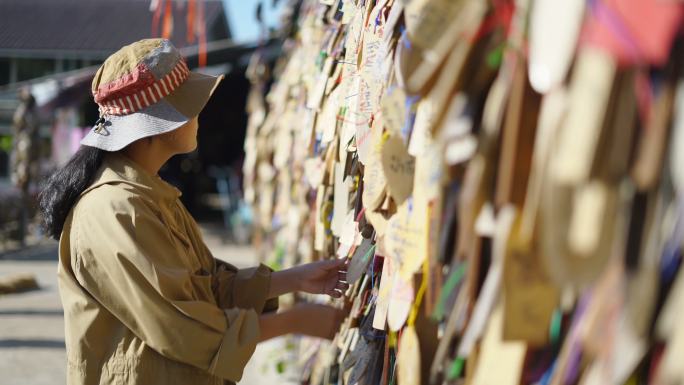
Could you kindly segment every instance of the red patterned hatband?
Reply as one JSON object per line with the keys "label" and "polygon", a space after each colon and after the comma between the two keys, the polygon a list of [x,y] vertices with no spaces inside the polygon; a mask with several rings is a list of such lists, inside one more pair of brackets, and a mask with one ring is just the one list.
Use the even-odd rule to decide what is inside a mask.
{"label": "red patterned hatband", "polygon": [[180,85],[186,80],[190,71],[182,57],[167,75],[160,79],[155,80],[143,88],[133,93],[113,98],[104,98],[97,90],[93,94],[98,105],[100,114],[105,115],[127,115],[141,110],[157,102],[170,94]]}

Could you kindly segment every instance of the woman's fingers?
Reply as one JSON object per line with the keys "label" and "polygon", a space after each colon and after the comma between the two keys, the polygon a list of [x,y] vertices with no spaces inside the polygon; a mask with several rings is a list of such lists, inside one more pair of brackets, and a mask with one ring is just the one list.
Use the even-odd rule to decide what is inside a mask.
{"label": "woman's fingers", "polygon": [[345,291],[349,288],[349,284],[345,282],[338,282],[335,287],[335,288],[340,290],[344,292]]}
{"label": "woman's fingers", "polygon": [[323,266],[328,270],[332,270],[334,269],[342,271],[346,271],[347,267],[347,258],[334,258],[336,259],[332,259],[324,261],[325,265]]}
{"label": "woman's fingers", "polygon": [[339,281],[338,280],[332,288],[331,288],[327,294],[334,298],[341,298],[349,287],[349,284],[345,282]]}
{"label": "woman's fingers", "polygon": [[338,281],[347,282],[347,271],[339,271],[337,275],[338,279]]}

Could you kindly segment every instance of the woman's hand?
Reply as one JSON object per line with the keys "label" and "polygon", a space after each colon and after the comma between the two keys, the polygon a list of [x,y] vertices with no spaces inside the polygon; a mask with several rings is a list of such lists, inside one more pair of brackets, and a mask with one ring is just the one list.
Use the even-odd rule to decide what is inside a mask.
{"label": "woman's hand", "polygon": [[322,338],[331,339],[335,336],[348,311],[325,305],[305,303],[294,306],[293,308],[277,314],[264,314],[260,316],[260,331],[261,329],[260,341],[264,341],[274,337],[292,333]]}
{"label": "woman's hand", "polygon": [[296,323],[301,326],[295,332],[300,334],[332,340],[337,332],[346,315],[344,310],[325,305],[318,304],[304,303],[296,306],[292,309],[298,322]]}
{"label": "woman's hand", "polygon": [[346,272],[347,268],[346,259],[334,259],[330,260],[319,261],[298,266],[293,268],[299,281],[299,287],[301,291],[313,294],[327,294],[334,298],[341,298],[350,285],[346,282]]}
{"label": "woman's hand", "polygon": [[335,259],[310,263],[293,267],[285,270],[272,273],[269,291],[269,298],[276,297],[294,291],[302,291],[314,294],[327,294],[334,298],[340,298],[349,286],[346,280],[346,272],[347,268],[346,259]]}

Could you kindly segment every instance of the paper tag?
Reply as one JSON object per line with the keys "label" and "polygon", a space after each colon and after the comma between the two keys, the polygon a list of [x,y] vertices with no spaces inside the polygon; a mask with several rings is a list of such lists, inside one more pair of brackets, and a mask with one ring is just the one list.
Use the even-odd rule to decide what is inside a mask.
{"label": "paper tag", "polygon": [[473,378],[472,385],[519,385],[521,376],[526,352],[526,344],[519,342],[504,342],[501,334],[503,327],[503,307],[500,303],[493,312],[485,333],[476,370]]}
{"label": "paper tag", "polygon": [[671,384],[680,383],[684,380],[684,368],[681,363],[681,360],[684,355],[684,331],[680,326],[669,341],[663,357],[658,378],[663,382],[659,383]]}
{"label": "paper tag", "polygon": [[[393,273],[392,271],[393,265],[389,257],[383,257],[383,267],[381,275],[381,279],[376,302],[376,307],[372,327],[379,330],[385,330],[385,327],[389,305],[390,294],[393,281]],[[380,239],[378,243],[382,243]]]}
{"label": "paper tag", "polygon": [[403,327],[409,315],[414,299],[413,279],[405,280],[403,279],[400,274],[394,274],[393,278],[392,287],[390,293],[389,303],[387,319],[390,330],[397,331]]}
{"label": "paper tag", "polygon": [[397,1],[393,1],[390,9],[386,19],[386,22],[383,29],[383,39],[385,44],[389,44],[390,41],[394,35],[394,31],[396,26],[400,19],[403,14],[403,4]]}
{"label": "paper tag", "polygon": [[588,257],[594,254],[599,244],[602,233],[601,229],[605,214],[608,196],[604,183],[598,181],[594,181],[588,184],[583,185],[575,192],[573,202],[573,210],[571,220],[568,231],[568,244],[571,252],[581,257]]}
{"label": "paper tag", "polygon": [[493,237],[495,233],[496,227],[496,219],[494,213],[494,207],[490,202],[486,202],[482,207],[478,214],[474,225],[475,233],[480,236],[487,237]]}
{"label": "paper tag", "polygon": [[360,75],[369,86],[372,106],[372,114],[376,111],[380,96],[380,90],[382,85],[381,70],[383,61],[387,54],[387,47],[382,38],[381,34],[383,30],[382,18],[378,18],[378,13],[380,10],[378,3],[369,16],[369,20],[379,20],[380,24],[373,22],[368,23],[364,32],[362,48],[362,55],[360,71]]}
{"label": "paper tag", "polygon": [[355,236],[358,232],[358,225],[355,221],[354,210],[350,210],[347,214],[344,220],[340,234],[339,238],[340,248],[338,251],[338,257],[342,258],[347,256],[353,245],[354,247]]}
{"label": "paper tag", "polygon": [[382,168],[382,164],[380,160],[380,156],[379,149],[371,148],[364,170],[363,181],[364,182],[362,196],[362,202],[367,211],[373,211],[381,205],[385,195],[386,182],[385,175]]}
{"label": "paper tag", "polygon": [[503,120],[509,87],[508,79],[502,69],[489,90],[485,103],[482,119],[482,129],[490,136],[495,137],[499,134]]}
{"label": "paper tag", "polygon": [[[473,40],[462,36],[476,36],[481,25],[482,19],[488,8],[487,2],[482,0],[460,1],[447,1],[455,14],[450,16],[444,13],[440,16],[449,18],[447,25],[439,31],[439,36],[427,46],[417,44],[407,47],[403,43],[397,47],[399,70],[398,79],[402,79],[406,89],[411,93],[425,94],[432,85],[429,96],[434,100],[436,109],[435,116],[441,118],[444,109],[448,106],[449,100],[466,63],[466,59],[475,46]],[[407,12],[406,21],[408,34],[413,44],[414,40],[411,35],[409,17]],[[431,3],[444,2],[444,0],[426,0]],[[431,24],[428,28],[435,27]],[[422,2],[418,1],[410,4]]]}
{"label": "paper tag", "polygon": [[373,149],[373,131],[382,128],[376,124],[374,120],[372,125],[366,124],[361,124],[356,126],[355,140],[357,151],[358,158],[361,163],[365,165],[369,162],[369,154]]}
{"label": "paper tag", "polygon": [[326,87],[332,68],[334,61],[332,57],[327,57],[321,71],[317,77],[315,85],[308,96],[307,105],[306,103],[307,108],[315,110],[319,109],[323,98]]}
{"label": "paper tag", "polygon": [[356,249],[349,263],[347,271],[347,282],[350,284],[354,284],[366,271],[369,265],[373,259],[375,246],[374,246],[371,239],[364,239],[361,244]]}
{"label": "paper tag", "polygon": [[446,0],[411,0],[405,7],[405,20],[408,33],[412,42],[422,48],[428,48],[433,46],[443,35],[445,30],[451,25],[462,5],[462,1]]}
{"label": "paper tag", "polygon": [[559,89],[548,94],[543,97],[538,121],[532,160],[532,165],[526,193],[525,202],[523,208],[520,232],[520,237],[526,240],[532,239],[537,219],[541,197],[543,185],[547,171],[552,141],[555,137],[564,116],[566,106],[567,96],[564,89]]}
{"label": "paper tag", "polygon": [[466,161],[473,157],[477,149],[478,143],[477,138],[471,134],[473,124],[472,117],[466,112],[467,98],[463,93],[458,93],[453,98],[445,114],[442,125],[438,129],[438,141],[446,142],[444,159],[447,165],[455,165]]}
{"label": "paper tag", "polygon": [[[370,147],[371,129],[382,131],[382,125],[375,121],[379,118],[381,94],[383,83],[381,67],[386,54],[386,46],[381,39],[381,35],[383,28],[382,24],[369,23],[364,30],[362,48],[361,65],[359,71],[360,85],[358,91],[358,110],[360,115],[356,118],[360,120],[356,128],[356,139],[359,152],[359,159],[365,164]],[[378,17],[382,4],[378,3],[369,15],[370,20],[374,20]]]}
{"label": "paper tag", "polygon": [[338,357],[338,363],[342,363],[347,357],[348,352],[355,347],[359,338],[359,328],[354,328],[349,330],[344,341]]}
{"label": "paper tag", "polygon": [[[612,369],[612,377],[609,383],[618,384],[624,384],[630,376],[637,368],[645,355],[647,348],[647,344],[644,338],[637,336],[630,326],[630,323],[623,313],[616,328],[612,358],[610,365]],[[681,367],[681,363],[676,366]],[[684,371],[680,370],[683,375]],[[684,380],[684,377],[679,379]]]}
{"label": "paper tag", "polygon": [[507,246],[503,275],[504,287],[504,320],[503,339],[508,340],[523,341],[532,346],[545,346],[549,339],[549,327],[554,310],[558,307],[559,295],[557,288],[547,277],[542,264],[532,245],[520,238],[520,218],[518,218],[511,231]]}
{"label": "paper tag", "polygon": [[346,111],[342,120],[340,132],[340,143],[339,152],[340,162],[346,155],[346,146],[353,138],[356,133],[356,126],[367,124],[368,120],[359,110],[359,95],[361,91],[362,81],[360,77],[356,77],[352,84],[351,93],[346,99]]}
{"label": "paper tag", "polygon": [[400,137],[396,136],[392,136],[382,145],[381,156],[382,166],[383,172],[387,181],[387,188],[389,193],[397,204],[401,204],[410,196],[413,186],[413,182],[415,162],[415,158],[408,154],[406,147]]}
{"label": "paper tag", "polygon": [[338,100],[341,87],[334,89],[324,104],[321,112],[318,117],[316,124],[317,128],[316,131],[321,133],[321,143],[330,143],[335,137],[338,120],[339,107]]}
{"label": "paper tag", "polygon": [[593,49],[585,49],[580,51],[579,55],[576,61],[570,91],[569,109],[564,123],[561,128],[557,142],[557,147],[551,160],[551,177],[563,184],[575,184],[588,180],[593,163],[609,100],[616,69],[616,64],[613,58],[603,52]]}
{"label": "paper tag", "polygon": [[313,189],[317,188],[321,184],[323,180],[324,170],[324,164],[319,157],[306,159],[304,163],[304,167],[306,178],[309,183],[309,186]]}
{"label": "paper tag", "polygon": [[403,330],[399,344],[399,349],[397,355],[397,375],[398,383],[405,385],[419,385],[421,382],[421,362],[420,345],[417,333],[413,326],[409,326]]}
{"label": "paper tag", "polygon": [[350,105],[353,103],[357,103],[356,112],[357,116],[352,119],[356,121],[356,125],[364,124],[368,125],[379,101],[375,97],[374,93],[379,93],[379,85],[374,80],[370,83],[362,76],[358,76],[358,87],[355,91],[356,95],[349,95]]}
{"label": "paper tag", "polygon": [[431,134],[431,130],[435,123],[434,109],[430,98],[422,98],[417,107],[415,120],[408,147],[408,153],[415,157],[421,156],[425,153],[427,145],[432,141]]}
{"label": "paper tag", "polygon": [[681,329],[680,324],[682,315],[684,315],[684,270],[680,269],[670,290],[669,294],[661,311],[658,316],[656,324],[656,333],[659,338],[663,340],[670,340],[677,332],[677,330]]}
{"label": "paper tag", "polygon": [[467,136],[450,141],[445,149],[445,160],[447,164],[453,166],[467,161],[473,157],[477,149],[478,143],[477,138],[471,135],[465,135]]}
{"label": "paper tag", "polygon": [[334,186],[333,215],[331,225],[331,229],[334,235],[339,236],[343,229],[343,225],[348,212],[349,198],[349,189],[351,185],[351,181],[347,178],[346,182],[343,177],[344,167],[341,163],[335,163],[334,172],[334,180],[335,182]]}
{"label": "paper tag", "polygon": [[389,220],[385,235],[385,244],[387,252],[392,259],[398,263],[400,272],[404,280],[409,280],[415,272],[419,270],[426,256],[428,240],[428,218],[427,207],[421,207],[413,206],[411,201],[407,201],[398,207],[397,211]]}
{"label": "paper tag", "polygon": [[336,63],[328,80],[324,94],[325,96],[330,97],[330,95],[334,89],[338,88],[340,79],[341,80],[344,69],[343,63]]}
{"label": "paper tag", "polygon": [[531,10],[529,62],[528,67],[530,84],[538,93],[546,93],[562,84],[566,76],[575,52],[580,29],[583,21],[585,0],[567,0],[560,2],[552,0],[536,0]]}
{"label": "paper tag", "polygon": [[[355,4],[357,0],[344,0],[344,7],[354,8],[349,13],[351,17],[347,31],[347,35],[345,43],[346,52],[345,53],[345,61],[351,61],[356,62],[357,56],[361,42],[362,35],[365,16],[364,7],[362,4]],[[345,9],[345,16],[347,13]]]}
{"label": "paper tag", "polygon": [[336,154],[338,145],[337,141],[333,141],[324,151],[325,151],[324,157],[325,171],[323,179],[323,183],[328,186],[334,186],[335,181],[334,176],[335,167],[336,161]]}
{"label": "paper tag", "polygon": [[289,130],[280,129],[276,133],[276,139],[280,145],[275,150],[273,156],[273,164],[276,168],[281,170],[285,168],[289,160],[293,153],[293,139],[291,134]]}
{"label": "paper tag", "polygon": [[391,135],[396,136],[400,135],[406,119],[406,95],[400,87],[393,85],[384,95],[381,100],[381,108],[384,126],[387,128]]}
{"label": "paper tag", "polygon": [[305,113],[304,122],[301,129],[298,130],[294,124],[293,126],[295,138],[294,151],[294,158],[296,162],[302,161],[311,154],[309,150],[312,148],[312,143],[315,138],[315,134],[314,132],[317,112],[311,110],[306,110]]}
{"label": "paper tag", "polygon": [[357,8],[355,4],[355,0],[341,0],[343,5],[342,6],[342,10],[343,16],[341,22],[343,24],[347,24],[351,23],[356,14],[360,13]]}
{"label": "paper tag", "polygon": [[670,167],[673,183],[679,194],[684,194],[684,80],[680,80],[677,86],[676,97],[674,109],[674,113],[672,133],[672,145],[670,155]]}
{"label": "paper tag", "polygon": [[442,143],[431,140],[425,144],[426,150],[422,156],[416,158],[414,180],[413,191],[412,195],[415,204],[423,206],[427,206],[427,202],[441,196],[442,195],[443,181],[445,175],[444,158],[443,160],[444,153]]}
{"label": "paper tag", "polygon": [[315,225],[314,242],[314,249],[317,251],[323,251],[326,236],[325,233],[325,227],[323,218],[326,214],[324,213],[323,204],[324,200],[326,187],[322,185],[318,187],[316,197]]}
{"label": "paper tag", "polygon": [[439,138],[445,140],[449,140],[471,134],[473,124],[472,119],[469,115],[467,109],[468,97],[462,92],[457,92],[453,97],[445,113],[445,118],[439,133]]}

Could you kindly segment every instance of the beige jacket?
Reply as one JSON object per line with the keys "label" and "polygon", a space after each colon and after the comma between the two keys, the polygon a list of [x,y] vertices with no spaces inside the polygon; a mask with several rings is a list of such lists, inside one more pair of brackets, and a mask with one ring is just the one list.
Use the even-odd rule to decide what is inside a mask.
{"label": "beige jacket", "polygon": [[60,293],[65,312],[68,384],[146,384],[222,384],[239,380],[259,338],[258,313],[277,309],[277,300],[267,300],[271,271],[265,266],[242,270],[215,259],[205,245],[195,222],[179,200],[180,192],[157,177],[151,176],[123,155],[109,154],[91,186],[84,192],[66,220],[60,241],[58,274]]}

